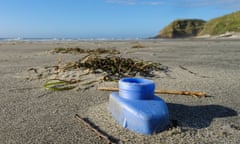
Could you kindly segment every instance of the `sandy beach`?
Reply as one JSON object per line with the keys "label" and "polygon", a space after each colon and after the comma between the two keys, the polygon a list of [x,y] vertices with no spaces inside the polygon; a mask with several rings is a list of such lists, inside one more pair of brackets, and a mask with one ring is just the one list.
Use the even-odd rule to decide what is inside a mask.
{"label": "sandy beach", "polygon": [[[77,114],[89,120],[109,137],[112,142],[117,143],[190,143],[188,144],[213,143],[236,144],[240,141],[240,74],[240,40],[222,40],[213,39],[207,40],[190,39],[192,40],[152,40],[110,41],[40,41],[36,42],[30,41],[10,41],[0,42],[0,143],[12,144],[17,143],[25,144],[29,143],[90,143],[105,143],[95,133],[74,117]],[[189,96],[175,95],[159,95],[167,103],[170,114],[170,120],[175,121],[175,126],[164,131],[150,136],[146,136],[132,132],[119,126],[109,113],[107,109],[108,101],[110,92],[97,91],[96,89],[100,84],[95,85],[86,89],[77,89],[65,91],[54,91],[46,90],[43,86],[48,77],[46,73],[41,73],[44,67],[57,66],[59,57],[63,63],[70,61],[76,61],[85,55],[71,54],[52,54],[48,51],[58,47],[79,47],[85,49],[107,48],[106,49],[114,48],[120,51],[120,55],[125,57],[160,63],[170,70],[166,73],[160,73],[154,77],[149,77],[155,82],[157,89],[184,90],[205,92],[210,97],[198,98]],[[143,48],[131,48],[135,45],[141,45]],[[117,83],[109,84],[117,87]]]}

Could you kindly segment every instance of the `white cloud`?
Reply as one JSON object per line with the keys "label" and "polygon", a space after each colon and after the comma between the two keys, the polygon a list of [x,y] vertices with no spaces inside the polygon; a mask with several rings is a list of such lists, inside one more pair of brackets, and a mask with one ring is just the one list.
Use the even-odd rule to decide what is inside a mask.
{"label": "white cloud", "polygon": [[140,4],[149,5],[163,5],[164,3],[165,2],[155,1],[151,1],[147,2],[143,2]]}
{"label": "white cloud", "polygon": [[134,5],[135,5],[138,3],[134,0],[106,0],[107,3],[120,4]]}

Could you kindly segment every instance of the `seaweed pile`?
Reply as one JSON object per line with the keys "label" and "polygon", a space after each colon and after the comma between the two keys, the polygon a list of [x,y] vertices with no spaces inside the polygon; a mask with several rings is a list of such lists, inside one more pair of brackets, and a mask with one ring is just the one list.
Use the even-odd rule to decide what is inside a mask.
{"label": "seaweed pile", "polygon": [[89,49],[85,49],[77,47],[75,48],[64,48],[58,47],[60,48],[55,48],[49,52],[53,53],[52,54],[56,53],[60,53],[64,54],[68,53],[73,54],[80,54],[84,53],[93,54],[102,54],[106,53],[111,54],[119,54],[121,53],[117,50],[113,48],[105,49],[105,48]]}
{"label": "seaweed pile", "polygon": [[104,80],[107,81],[113,81],[118,80],[123,77],[133,77],[137,75],[146,77],[150,77],[154,76],[153,71],[162,71],[166,72],[168,71],[168,67],[162,65],[162,64],[150,62],[146,61],[134,60],[130,58],[126,58],[119,56],[114,56],[116,55],[103,57],[102,56],[93,54],[94,55],[88,55],[79,60],[74,63],[70,63],[69,65],[65,65],[63,68],[64,70],[69,69],[76,68],[89,69],[89,72],[96,73],[105,73]]}
{"label": "seaweed pile", "polygon": [[135,49],[140,48],[145,48],[145,46],[139,43],[137,43],[130,48],[137,48]]}
{"label": "seaweed pile", "polygon": [[111,49],[104,49],[100,48],[96,49],[67,48],[55,48],[51,53],[68,53],[72,54],[79,53],[86,53],[86,56],[83,57],[76,61],[66,63],[62,63],[61,57],[58,59],[58,65],[45,68],[46,73],[48,80],[45,82],[44,87],[51,90],[68,90],[77,88],[78,89],[85,89],[90,87],[94,87],[95,85],[104,81],[110,81],[114,82],[124,77],[133,77],[137,76],[148,77],[155,77],[156,71],[160,71],[166,73],[169,71],[168,67],[161,64],[157,63],[124,57],[118,54],[121,53],[115,49],[109,48]]}

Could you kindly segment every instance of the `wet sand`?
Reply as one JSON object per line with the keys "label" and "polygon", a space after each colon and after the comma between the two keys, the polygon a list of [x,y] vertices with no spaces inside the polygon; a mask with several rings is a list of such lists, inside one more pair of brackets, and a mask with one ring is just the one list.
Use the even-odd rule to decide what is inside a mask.
{"label": "wet sand", "polygon": [[[237,144],[240,140],[240,119],[239,115],[240,109],[240,82],[240,40],[143,40],[141,41],[79,41],[25,42],[0,42],[0,138],[0,143],[102,143],[104,142],[93,132],[75,118],[75,113],[85,117],[100,129],[110,136],[114,142],[121,143],[230,143]],[[109,92],[101,92],[96,90],[97,86],[84,90],[72,90],[68,91],[54,92],[44,89],[43,86],[45,79],[28,79],[31,72],[29,69],[56,65],[60,54],[49,54],[48,51],[57,47],[79,47],[88,49],[101,48],[115,48],[121,51],[121,56],[140,59],[148,61],[158,62],[169,67],[170,72],[151,78],[155,81],[157,89],[185,90],[206,92],[210,97],[202,98],[174,95],[159,95],[165,100],[168,105],[170,115],[170,119],[176,121],[176,126],[162,132],[149,136],[145,136],[137,134],[122,128],[118,125],[108,112],[107,107]],[[61,56],[63,61],[75,61],[79,59],[79,55],[62,54]],[[131,48],[137,44],[141,45],[145,48]]]}

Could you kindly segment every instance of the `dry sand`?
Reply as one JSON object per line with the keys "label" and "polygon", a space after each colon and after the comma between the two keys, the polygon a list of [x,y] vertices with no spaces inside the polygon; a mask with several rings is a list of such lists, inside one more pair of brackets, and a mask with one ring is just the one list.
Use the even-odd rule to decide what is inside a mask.
{"label": "dry sand", "polygon": [[[105,143],[97,135],[76,119],[73,115],[78,114],[89,119],[96,126],[110,136],[113,141],[119,143],[226,143],[237,144],[240,140],[240,116],[239,118],[240,107],[240,40],[146,40],[144,41],[115,41],[45,42],[0,42],[0,138],[0,143]],[[46,79],[38,79],[32,78],[30,68],[35,68],[39,69],[43,67],[56,65],[59,55],[53,55],[46,52],[56,47],[75,47],[77,46],[83,48],[115,48],[121,51],[121,55],[128,57],[141,59],[155,62],[159,62],[169,67],[170,72],[152,78],[159,89],[187,90],[206,92],[211,97],[201,98],[173,95],[159,95],[165,100],[168,105],[170,113],[170,119],[177,121],[177,126],[162,132],[149,136],[145,136],[137,134],[122,128],[115,122],[107,111],[107,107],[109,92],[102,92],[96,91],[96,87],[84,90],[76,90],[56,92],[52,92],[44,89],[43,84]],[[62,57],[63,61],[74,61],[79,59],[78,55],[63,54]],[[130,47],[140,43],[145,48],[134,49]]]}

